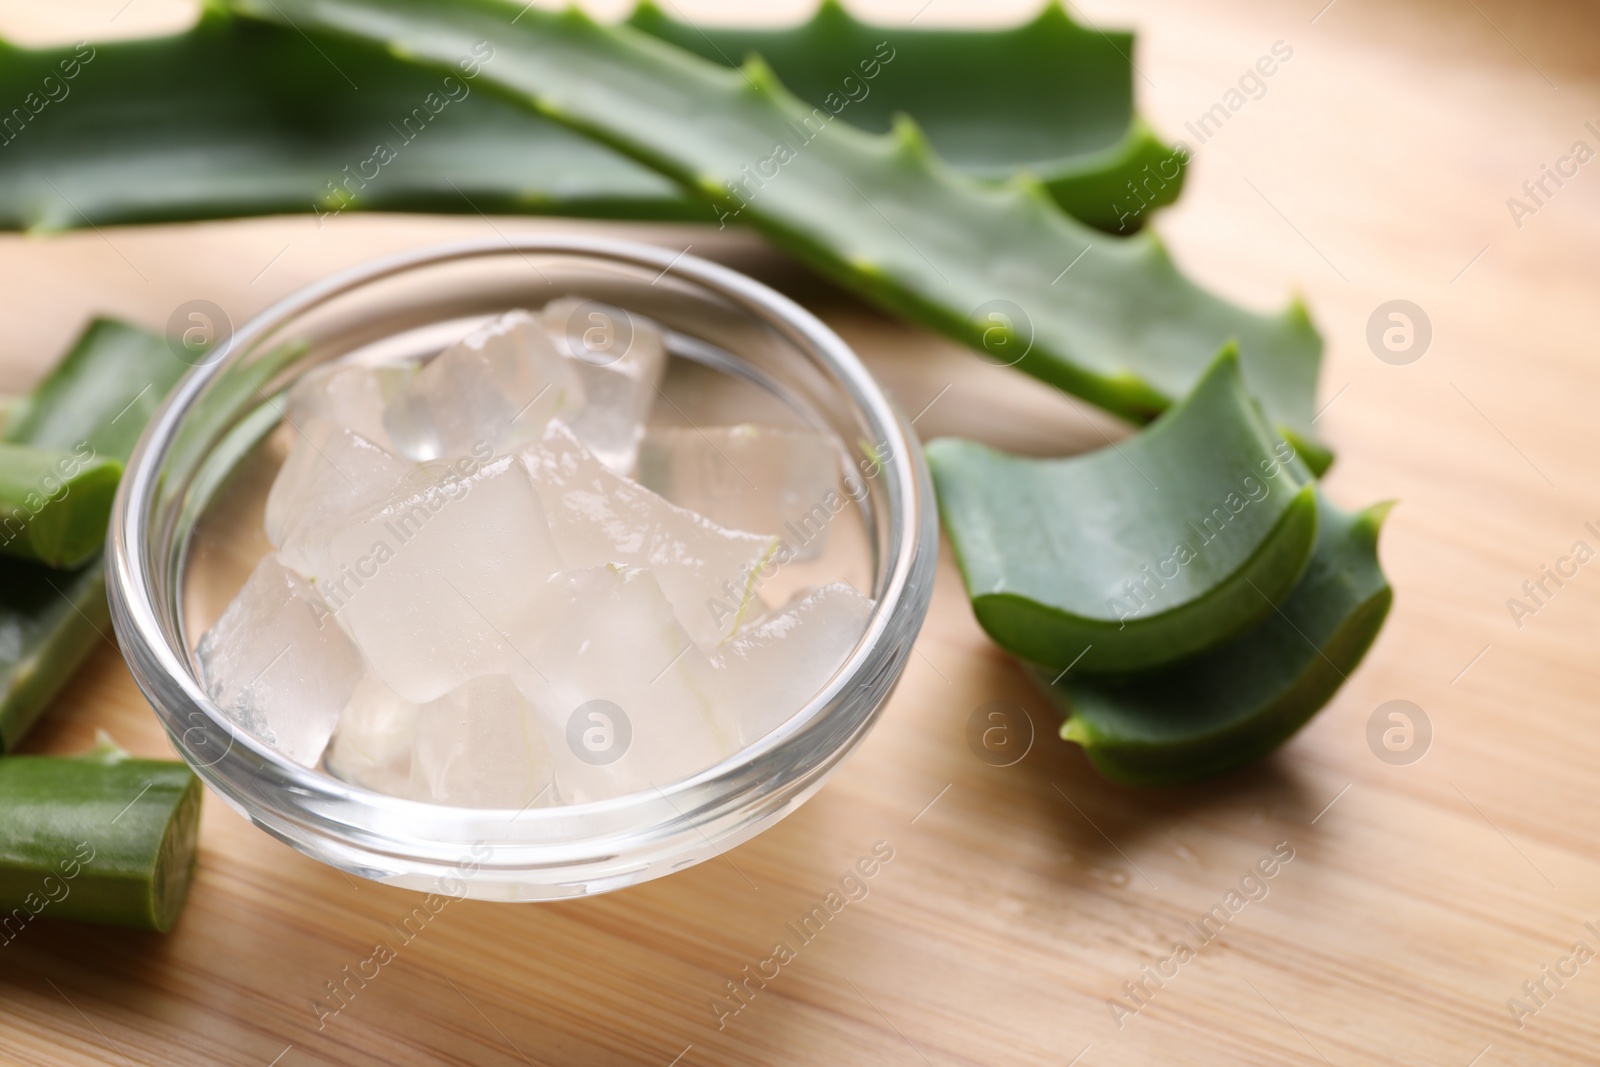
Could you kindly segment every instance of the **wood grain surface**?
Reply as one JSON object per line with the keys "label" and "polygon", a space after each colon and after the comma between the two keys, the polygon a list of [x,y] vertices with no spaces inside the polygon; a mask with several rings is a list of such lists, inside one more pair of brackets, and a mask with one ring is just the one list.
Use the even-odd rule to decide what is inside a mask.
{"label": "wood grain surface", "polygon": [[[1202,11],[1174,0],[1104,0],[1081,14],[1141,29],[1138,92],[1159,130],[1177,138],[1280,39],[1294,55],[1198,152],[1186,198],[1158,224],[1181,264],[1208,285],[1263,308],[1303,292],[1328,342],[1318,425],[1340,454],[1327,487],[1346,506],[1398,497],[1380,552],[1398,594],[1389,625],[1361,670],[1311,725],[1268,761],[1206,786],[1155,793],[1109,786],[1056,733],[1050,711],[974,624],[947,554],[919,649],[875,733],[824,790],[787,821],[715,862],[603,898],[536,907],[455,902],[322,1027],[311,1003],[417,902],[412,894],[353,879],[283,847],[208,796],[198,882],[179,927],[167,937],[40,921],[0,953],[0,1060],[31,1064],[644,1064],[1434,1065],[1589,1064],[1600,1046],[1600,962],[1568,962],[1577,941],[1600,950],[1599,562],[1580,569],[1518,625],[1506,604],[1600,521],[1596,294],[1600,292],[1600,163],[1591,163],[1518,221],[1506,201],[1580,140],[1600,149],[1596,11],[1588,5],[1497,0],[1217,0]],[[185,299],[214,299],[238,319],[337,267],[447,237],[556,229],[622,231],[745,266],[802,298],[842,332],[910,412],[925,437],[956,432],[1039,455],[1081,451],[1125,430],[1066,398],[858,305],[749,239],[690,229],[344,215],[320,229],[307,218],[0,238],[0,390],[25,390],[94,311],[160,326]],[[166,754],[165,740],[108,640],[28,743],[31,751],[74,751],[103,726],[138,753]],[[138,31],[185,15],[162,1],[6,2],[0,31],[30,41]],[[852,902],[720,1028],[713,1004],[875,845],[893,854]],[[1294,858],[1135,1011],[1124,985],[1144,978],[1274,848]],[[996,699],[1026,707],[1039,737],[1017,766],[986,766],[964,741],[973,710]],[[1433,325],[1431,346],[1406,366],[1379,361],[1365,339],[1370,315],[1392,298],[1416,302]],[[1416,703],[1432,726],[1425,757],[1403,766],[1379,758],[1367,735],[1376,708],[1396,698]],[[927,24],[1014,20],[1032,4],[933,0],[920,15]],[[684,4],[691,18],[798,18],[805,4],[786,0],[750,14],[729,3]],[[902,22],[925,0],[887,0],[857,9]]]}

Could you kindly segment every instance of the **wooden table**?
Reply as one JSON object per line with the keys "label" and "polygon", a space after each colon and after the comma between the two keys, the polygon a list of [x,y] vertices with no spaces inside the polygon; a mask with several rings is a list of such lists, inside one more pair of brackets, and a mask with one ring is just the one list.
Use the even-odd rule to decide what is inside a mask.
{"label": "wooden table", "polygon": [[[411,894],[350,878],[278,844],[208,797],[199,878],[181,925],[168,937],[42,922],[0,953],[0,1058],[30,1064],[807,1064],[1593,1064],[1600,1039],[1600,962],[1582,967],[1518,1025],[1507,1005],[1582,942],[1600,950],[1599,658],[1594,651],[1600,564],[1583,569],[1519,627],[1506,604],[1600,520],[1595,301],[1600,286],[1600,164],[1589,165],[1518,226],[1505,201],[1600,123],[1593,8],[1487,0],[1284,0],[1270,5],[1223,0],[1202,15],[1176,0],[1105,0],[1084,13],[1142,29],[1139,93],[1157,127],[1176,137],[1279,39],[1294,56],[1199,152],[1185,200],[1159,223],[1181,263],[1215,289],[1264,307],[1303,291],[1328,342],[1318,426],[1340,453],[1327,487],[1345,505],[1399,498],[1381,545],[1397,604],[1378,646],[1333,703],[1277,756],[1216,783],[1165,793],[1112,787],[1054,733],[1050,711],[974,624],[948,556],[916,655],[881,723],[856,757],[799,813],[723,860],[607,897],[541,907],[456,903],[321,1030],[310,1002],[414,904]],[[0,239],[0,306],[6,326],[0,389],[25,389],[93,311],[160,326],[182,300],[211,298],[240,318],[334,268],[426,242],[489,232],[483,220],[342,217],[320,230],[307,218]],[[910,411],[925,435],[963,433],[1026,452],[1065,453],[1099,445],[1110,420],[823,287],[753,240],[668,227],[626,231],[740,262],[800,295],[846,336]],[[28,744],[36,752],[81,749],[101,726],[140,753],[165,754],[165,740],[114,651],[100,650]],[[869,888],[719,1031],[711,1004],[878,841],[894,851]],[[1124,993],[1264,856],[1285,841],[1294,859],[1139,1011]],[[997,769],[976,759],[963,739],[972,710],[995,699],[1026,706],[1040,737],[1021,764]],[[1397,297],[1418,303],[1433,324],[1432,347],[1409,366],[1379,361],[1364,340],[1373,309]],[[1375,708],[1393,698],[1414,701],[1432,724],[1431,748],[1408,766],[1379,760],[1366,737]],[[74,38],[101,29],[124,0],[47,11],[9,0],[0,11],[6,32]],[[1032,4],[934,0],[927,22],[1020,17]],[[124,33],[172,14],[147,0],[114,23]],[[923,0],[863,8],[908,19]],[[507,219],[506,232],[573,225]]]}

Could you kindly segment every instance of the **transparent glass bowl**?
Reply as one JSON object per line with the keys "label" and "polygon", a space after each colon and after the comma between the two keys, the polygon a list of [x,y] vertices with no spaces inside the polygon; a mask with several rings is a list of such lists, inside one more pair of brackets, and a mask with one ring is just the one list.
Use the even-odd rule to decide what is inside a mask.
{"label": "transparent glass bowl", "polygon": [[[692,256],[627,242],[575,237],[527,237],[456,244],[409,253],[348,271],[286,298],[247,324],[183,381],[155,416],[131,460],[113,512],[107,562],[112,616],[127,663],[178,750],[213,790],[262,829],[306,854],[353,874],[411,888],[493,900],[559,899],[614,890],[710,859],[776,822],[817,790],[867,732],[903,670],[930,603],[938,531],[930,482],[912,429],[840,338],[794,302],[743,275]],[[571,294],[646,315],[666,328],[674,363],[688,360],[761,395],[837,441],[859,517],[861,569],[877,608],[848,661],[799,713],[768,737],[684,781],[606,801],[517,811],[432,805],[370,792],[291,763],[234,726],[205,694],[192,650],[210,619],[193,617],[195,602],[226,603],[265,545],[215,544],[214,503],[229,496],[278,424],[282,393],[299,375],[330,360],[440,346],[465,332],[462,323]],[[230,588],[216,589],[215,569],[195,561],[237,555]]]}

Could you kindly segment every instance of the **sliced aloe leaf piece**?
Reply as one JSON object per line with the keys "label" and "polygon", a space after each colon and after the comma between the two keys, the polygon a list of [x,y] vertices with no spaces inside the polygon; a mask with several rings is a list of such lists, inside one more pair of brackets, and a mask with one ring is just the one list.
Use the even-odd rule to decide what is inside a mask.
{"label": "sliced aloe leaf piece", "polygon": [[1295,584],[1310,555],[1316,532],[1315,484],[1286,442],[1275,441],[1246,393],[1231,346],[1223,350],[1193,393],[1150,427],[1128,441],[1085,455],[1059,459],[1018,458],[963,439],[937,439],[926,446],[942,516],[978,621],[997,644],[1030,663],[1088,673],[1142,670],[1193,654],[1254,624]]}
{"label": "sliced aloe leaf piece", "polygon": [[1035,670],[1035,676],[1068,717],[1061,736],[1082,746],[1095,766],[1111,780],[1146,786],[1176,785],[1217,775],[1261,757],[1291,736],[1328,702],[1359,664],[1381,628],[1393,598],[1377,558],[1377,540],[1389,503],[1350,514],[1319,499],[1320,520],[1317,544],[1303,578],[1277,609],[1255,628],[1180,665],[1123,679],[1092,678],[1073,671],[1051,686],[1052,674]]}
{"label": "sliced aloe leaf piece", "polygon": [[1133,110],[1133,33],[1082,27],[1054,2],[1027,24],[998,30],[956,30],[874,25],[856,20],[837,0],[824,0],[812,20],[797,27],[767,30],[692,25],[666,15],[655,3],[645,0],[627,24],[712,61],[732,67],[753,53],[760,55],[786,87],[810,106],[825,108],[850,125],[879,134],[890,130],[897,112],[914,116],[939,156],[958,170],[984,178],[1003,179],[1024,168],[1037,176],[1064,210],[1090,225],[1119,234],[1135,231],[1150,210],[1175,201],[1183,185],[1183,158],[1155,135]]}
{"label": "sliced aloe leaf piece", "polygon": [[98,552],[106,534],[111,505],[123,468],[119,459],[95,456],[90,450],[71,452],[0,443],[0,554],[60,568],[76,567]]}
{"label": "sliced aloe leaf piece", "polygon": [[195,868],[201,799],[199,778],[182,762],[134,759],[104,740],[99,747],[79,756],[11,756],[0,759],[0,809],[6,813],[0,824],[0,947],[23,934],[36,916],[166,931],[174,925],[185,901]]}
{"label": "sliced aloe leaf piece", "polygon": [[1312,444],[1312,406],[1321,341],[1298,303],[1279,315],[1254,314],[1209,294],[1183,276],[1153,235],[1110,239],[1062,213],[1039,181],[1024,176],[1002,187],[963,175],[937,159],[915,124],[903,119],[890,135],[868,135],[800,102],[759,60],[730,71],[624,26],[604,27],[575,8],[559,13],[490,0],[236,0],[233,10],[306,30],[347,34],[443,71],[487,41],[497,55],[475,82],[601,141],[711,199],[724,221],[742,219],[815,268],[890,309],[1013,362],[1018,368],[1128,418],[1146,420],[1192,389],[1222,343],[1235,338],[1250,389],[1315,470],[1332,458]]}
{"label": "sliced aloe leaf piece", "polygon": [[[23,400],[6,427],[6,442],[59,450],[91,448],[97,455],[125,462],[151,414],[187,367],[161,337],[122,323],[98,319],[85,330],[64,358],[31,395]],[[108,639],[109,623],[102,563],[98,555],[73,570],[56,570],[33,562],[0,558],[0,753],[11,751],[97,643]]]}

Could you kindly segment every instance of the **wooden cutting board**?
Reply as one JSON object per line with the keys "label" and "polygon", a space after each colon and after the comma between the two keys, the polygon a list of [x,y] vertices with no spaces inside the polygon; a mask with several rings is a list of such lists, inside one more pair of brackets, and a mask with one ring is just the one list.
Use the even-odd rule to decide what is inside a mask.
{"label": "wooden cutting board", "polygon": [[[1517,219],[1506,201],[1582,140],[1599,149],[1595,10],[1571,2],[1222,0],[1201,13],[1174,0],[1105,0],[1083,13],[1099,22],[1139,26],[1139,94],[1159,130],[1182,137],[1276,41],[1294,53],[1199,149],[1184,202],[1159,223],[1180,264],[1212,287],[1264,308],[1303,292],[1328,343],[1318,426],[1340,454],[1327,489],[1346,506],[1398,497],[1381,546],[1397,604],[1379,644],[1328,709],[1274,758],[1215,783],[1165,793],[1116,788],[1095,776],[1017,669],[975,627],[947,555],[919,650],[871,739],[823,791],[787,821],[718,861],[604,898],[542,906],[453,903],[322,1026],[311,1002],[372,952],[416,897],[346,876],[287,849],[208,797],[199,878],[180,926],[167,937],[41,922],[0,952],[0,1060],[33,1064],[754,1064],[1587,1064],[1600,1044],[1600,963],[1578,964],[1574,944],[1600,950],[1599,564],[1581,568],[1518,620],[1506,605],[1600,521],[1596,295],[1600,290],[1600,164],[1590,164]],[[211,298],[240,318],[329,271],[392,250],[491,231],[482,219],[341,218],[320,230],[308,218],[0,239],[1,389],[26,389],[92,311],[159,326],[184,299]],[[695,230],[501,220],[505,233],[560,228],[630,233],[746,265],[805,299],[860,350],[928,436],[958,433],[1041,455],[1085,450],[1124,430],[1080,405],[857,305],[748,239]],[[73,751],[102,726],[141,754],[169,751],[115,650],[101,649],[28,744],[32,751]],[[4,32],[62,37],[137,30],[173,14],[156,0],[83,2],[66,11],[9,0],[0,7]],[[859,860],[892,853],[853,901],[733,1014],[725,996]],[[991,700],[1020,704],[1038,731],[1031,753],[1014,767],[989,767],[966,747],[968,718]],[[1423,308],[1433,339],[1419,360],[1382,362],[1366,342],[1369,318],[1395,298]],[[1394,699],[1420,707],[1432,735],[1419,761],[1390,763],[1367,738],[1377,708]],[[1020,18],[1032,4],[932,0],[926,23]],[[1281,858],[1247,903],[1198,937],[1194,927],[1274,850]],[[909,20],[925,0],[887,0],[865,10]],[[694,18],[737,15],[733,3],[684,5]],[[1163,963],[1179,940],[1197,949],[1192,961]],[[798,0],[762,16],[800,17]]]}

